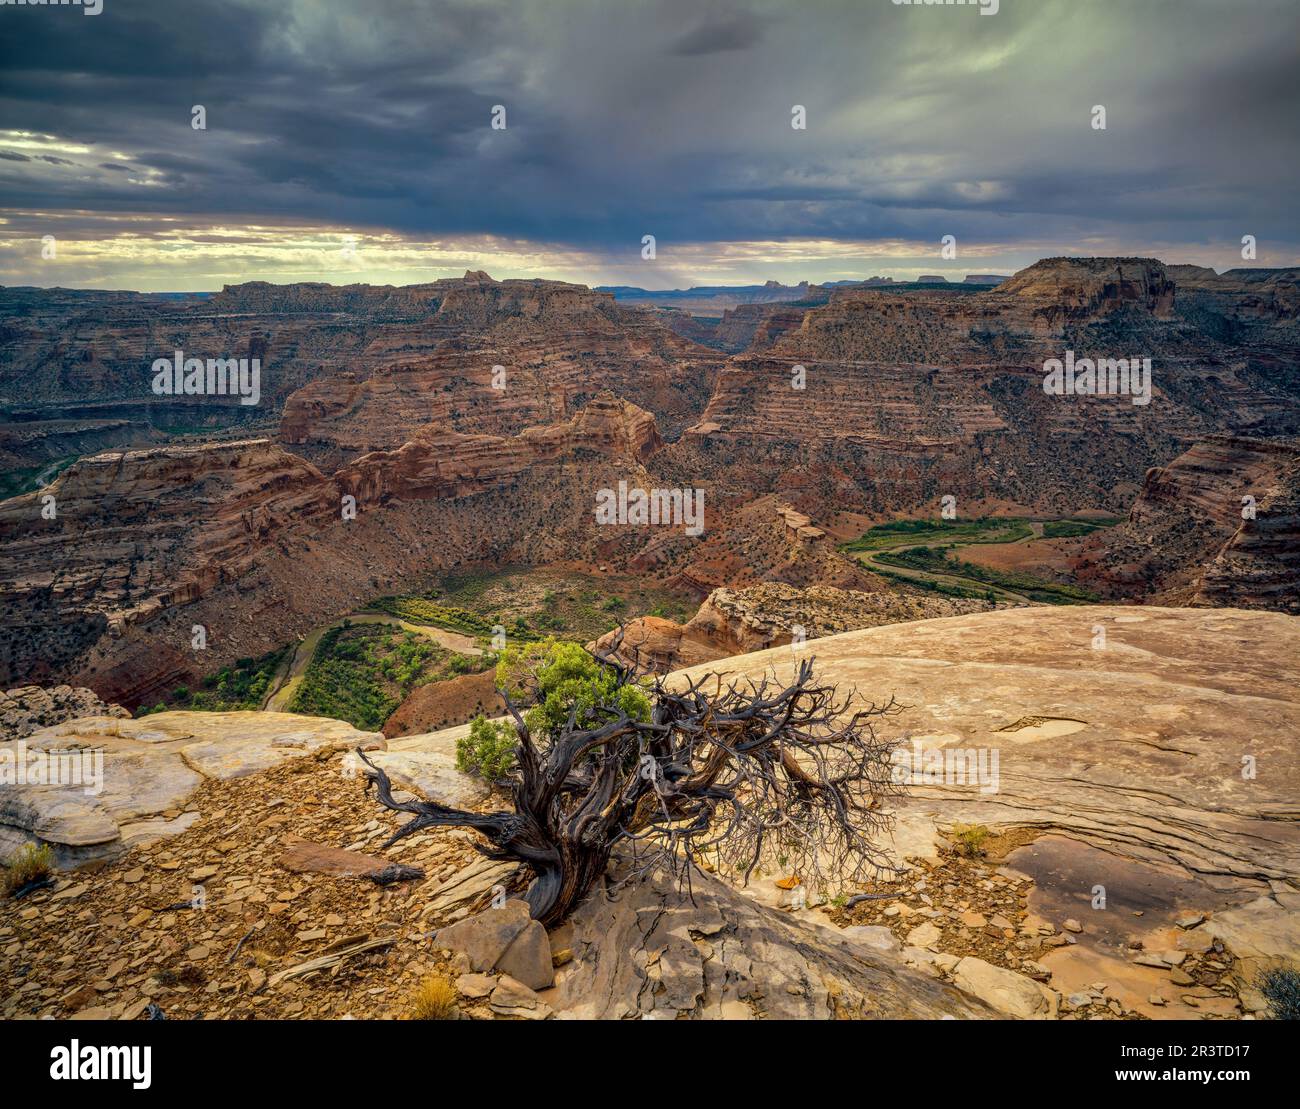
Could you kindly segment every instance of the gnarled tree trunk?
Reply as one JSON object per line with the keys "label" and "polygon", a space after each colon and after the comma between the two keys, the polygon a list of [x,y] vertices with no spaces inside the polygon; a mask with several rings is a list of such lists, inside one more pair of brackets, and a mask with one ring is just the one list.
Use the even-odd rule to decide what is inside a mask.
{"label": "gnarled tree trunk", "polygon": [[[811,885],[834,886],[859,882],[885,868],[871,838],[888,819],[878,806],[882,796],[895,791],[889,756],[893,745],[875,738],[870,719],[891,712],[894,703],[852,710],[852,697],[837,703],[833,689],[812,684],[812,660],[802,662],[792,685],[774,689],[769,682],[705,690],[706,678],[674,691],[658,678],[650,689],[653,709],[649,722],[633,719],[619,708],[596,706],[596,726],[577,728],[573,716],[559,733],[537,740],[503,690],[517,734],[516,767],[508,782],[514,798],[514,812],[474,813],[423,801],[396,801],[387,775],[358,751],[383,806],[413,816],[388,842],[430,826],[465,826],[480,832],[487,842],[478,848],[489,857],[521,861],[535,874],[526,897],[533,917],[549,927],[564,919],[606,870],[614,846],[628,842],[637,874],[665,864],[684,881],[700,856],[707,853],[717,869],[746,877],[764,854],[779,855]],[[606,654],[598,659],[618,672],[619,686],[638,679]]]}

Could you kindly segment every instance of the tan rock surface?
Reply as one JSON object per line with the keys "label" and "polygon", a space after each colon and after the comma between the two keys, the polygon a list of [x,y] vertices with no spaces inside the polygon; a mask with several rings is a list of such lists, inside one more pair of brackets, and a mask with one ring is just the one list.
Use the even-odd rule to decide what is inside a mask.
{"label": "tan rock surface", "polygon": [[425,798],[452,808],[475,808],[489,797],[490,791],[482,780],[468,775],[457,769],[455,755],[444,750],[422,750],[408,746],[406,750],[378,752],[372,756],[371,761],[386,772],[396,785],[417,792]]}
{"label": "tan rock surface", "polygon": [[991,1015],[980,1002],[901,965],[898,956],[845,936],[837,930],[796,918],[767,907],[707,874],[693,879],[694,904],[682,899],[674,885],[661,879],[636,881],[609,899],[597,892],[571,917],[573,961],[559,968],[547,1002],[567,1016],[583,1018],[725,1019],[936,1018],[943,1016],[974,1018]]}
{"label": "tan rock surface", "polygon": [[1003,1015],[1019,1019],[1054,1019],[1059,1002],[1055,992],[1028,977],[973,957],[966,957],[956,964],[952,972],[954,981],[960,988],[984,1001]]}
{"label": "tan rock surface", "polygon": [[[1300,738],[1300,621],[1281,614],[1240,611],[1090,606],[1007,610],[869,629],[810,642],[805,647],[820,676],[878,701],[894,696],[903,707],[889,731],[909,736],[924,748],[998,750],[999,789],[985,793],[978,784],[916,784],[903,812],[924,812],[929,819],[1056,830],[1133,858],[1176,863],[1200,874],[1279,880],[1300,886],[1300,830],[1294,821],[1294,799],[1300,792],[1300,766],[1293,755]],[[771,670],[788,678],[795,660],[788,646],[709,666],[744,676]],[[1243,779],[1244,755],[1270,771]],[[1094,627],[1106,629],[1105,649],[1093,649]]]}
{"label": "tan rock surface", "polygon": [[203,781],[244,777],[306,754],[323,754],[354,748],[381,749],[385,742],[381,734],[362,732],[341,721],[283,713],[163,712],[136,719],[105,716],[70,720],[36,732],[24,740],[28,752],[102,751],[102,783],[77,784],[0,784],[0,855],[29,840],[51,843],[60,866],[71,866],[122,851],[127,844],[180,833],[193,821],[180,820],[180,812]]}

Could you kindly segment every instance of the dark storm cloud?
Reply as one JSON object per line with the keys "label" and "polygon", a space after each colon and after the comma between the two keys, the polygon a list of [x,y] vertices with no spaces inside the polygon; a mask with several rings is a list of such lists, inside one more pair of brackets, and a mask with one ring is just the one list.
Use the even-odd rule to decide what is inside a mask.
{"label": "dark storm cloud", "polygon": [[[962,236],[1006,243],[1128,234],[1191,243],[1238,239],[1243,232],[1296,244],[1296,5],[1285,0],[1092,0],[1003,0],[995,17],[967,8],[909,8],[878,0],[703,5],[682,0],[536,2],[263,0],[105,0],[103,14],[88,19],[76,8],[1,8],[0,128],[38,137],[1,142],[0,188],[7,208],[260,221],[313,221],[414,235],[494,234],[612,252],[629,250],[647,232],[666,242]],[[1089,128],[1091,105],[1107,106],[1107,131]],[[206,107],[208,130],[190,128],[193,104]],[[807,130],[790,128],[793,105],[807,108]],[[490,129],[495,104],[507,108],[508,129]]]}
{"label": "dark storm cloud", "polygon": [[672,44],[671,53],[687,56],[711,54],[734,50],[743,50],[757,43],[762,37],[764,22],[746,10],[707,17],[701,25],[685,33]]}

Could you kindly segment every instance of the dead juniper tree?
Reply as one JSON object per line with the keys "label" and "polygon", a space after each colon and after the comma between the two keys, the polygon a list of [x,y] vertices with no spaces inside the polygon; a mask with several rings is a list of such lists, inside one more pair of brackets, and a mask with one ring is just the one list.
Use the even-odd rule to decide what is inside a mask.
{"label": "dead juniper tree", "polygon": [[486,837],[479,850],[491,858],[521,861],[536,875],[526,894],[532,916],[548,926],[561,922],[605,871],[613,850],[623,844],[634,863],[633,875],[664,866],[688,885],[692,867],[704,863],[728,876],[747,878],[760,861],[776,862],[815,890],[851,888],[889,868],[873,840],[889,821],[881,800],[898,789],[892,776],[892,742],[876,738],[871,721],[896,710],[895,702],[856,704],[855,693],[841,699],[834,688],[814,682],[814,660],[801,661],[788,687],[767,679],[725,683],[716,675],[674,684],[641,676],[615,659],[612,651],[591,656],[614,673],[613,690],[638,682],[652,705],[648,721],[627,714],[625,701],[606,696],[545,734],[535,734],[508,693],[502,689],[517,738],[514,767],[502,783],[513,795],[514,811],[482,813],[454,809],[433,802],[395,799],[388,776],[358,751],[383,806],[413,816],[387,843],[432,826],[465,826]]}

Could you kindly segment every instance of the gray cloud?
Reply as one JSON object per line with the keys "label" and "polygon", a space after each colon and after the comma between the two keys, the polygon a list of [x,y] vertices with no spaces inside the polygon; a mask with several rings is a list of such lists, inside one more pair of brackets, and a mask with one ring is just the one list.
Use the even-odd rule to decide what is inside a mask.
{"label": "gray cloud", "polygon": [[[965,8],[902,8],[883,0],[829,0],[806,6],[762,0],[706,10],[680,0],[570,0],[565,5],[426,0],[359,5],[349,0],[111,0],[93,20],[74,9],[4,7],[0,128],[52,138],[0,143],[0,188],[10,209],[375,228],[410,237],[489,235],[561,244],[595,255],[624,256],[651,232],[664,252],[673,244],[792,239],[878,240],[900,238],[1070,246],[1100,237],[1193,244],[1235,243],[1246,232],[1287,251],[1300,244],[1292,195],[1297,174],[1296,7],[1285,0],[1144,0],[1004,0],[996,17]],[[1107,106],[1107,131],[1088,126],[1093,104]],[[790,128],[792,105],[807,107],[808,130]],[[192,105],[207,108],[208,130],[190,128]],[[507,109],[508,129],[490,129],[495,104]]]}
{"label": "gray cloud", "polygon": [[686,56],[705,55],[737,50],[743,50],[758,43],[763,35],[764,21],[757,17],[751,12],[741,10],[727,13],[717,13],[708,17],[698,26],[677,38],[670,48],[671,53]]}

